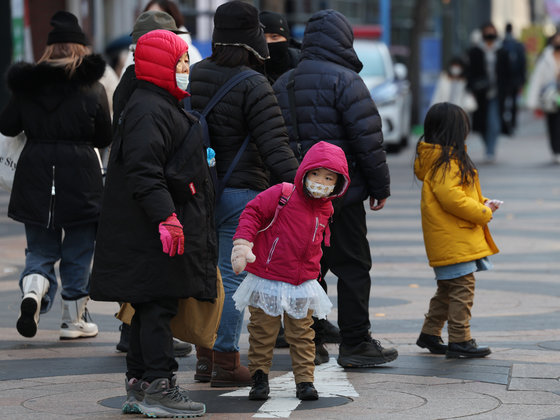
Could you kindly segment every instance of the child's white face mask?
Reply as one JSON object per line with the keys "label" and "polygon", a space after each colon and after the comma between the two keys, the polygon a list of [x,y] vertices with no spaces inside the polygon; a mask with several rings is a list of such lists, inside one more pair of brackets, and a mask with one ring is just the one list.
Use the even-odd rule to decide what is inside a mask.
{"label": "child's white face mask", "polygon": [[334,191],[335,185],[324,185],[317,182],[312,181],[306,178],[305,185],[310,194],[315,198],[321,198],[328,197]]}

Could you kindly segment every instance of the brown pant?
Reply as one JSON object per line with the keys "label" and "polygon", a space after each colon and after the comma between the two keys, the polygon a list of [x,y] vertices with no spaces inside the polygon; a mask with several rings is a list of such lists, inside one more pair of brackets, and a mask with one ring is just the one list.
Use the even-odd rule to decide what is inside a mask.
{"label": "brown pant", "polygon": [[472,273],[461,277],[453,279],[437,281],[437,291],[430,301],[429,310],[425,316],[425,320],[422,329],[423,333],[432,335],[441,336],[442,329],[446,321],[448,322],[448,341],[451,343],[460,343],[471,339],[470,329],[471,309],[473,305],[475,285],[475,278]]}
{"label": "brown pant", "polygon": [[[314,382],[314,360],[315,356],[314,331],[311,327],[313,322],[311,309],[304,319],[293,319],[284,312],[284,328],[286,340],[290,345],[290,353],[292,361],[292,368],[296,384],[303,382]],[[248,355],[249,362],[248,366],[251,376],[259,369],[268,375],[272,362],[273,352],[276,340],[281,324],[281,316],[273,317],[268,315],[259,308],[249,306],[250,316],[248,327],[250,345]]]}

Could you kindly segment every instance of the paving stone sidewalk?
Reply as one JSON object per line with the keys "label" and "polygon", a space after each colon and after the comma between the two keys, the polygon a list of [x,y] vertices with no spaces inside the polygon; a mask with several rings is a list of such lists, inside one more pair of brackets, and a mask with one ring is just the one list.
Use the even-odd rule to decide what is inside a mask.
{"label": "paving stone sidewalk", "polygon": [[[477,286],[471,331],[478,342],[490,346],[494,352],[487,359],[451,360],[430,354],[415,345],[429,300],[435,289],[433,274],[426,261],[419,216],[420,185],[412,176],[413,145],[399,154],[388,156],[392,178],[392,195],[383,211],[368,214],[369,237],[374,261],[372,272],[373,283],[370,306],[373,334],[384,345],[398,347],[400,357],[394,362],[372,369],[343,370],[336,364],[337,346],[328,345],[332,360],[316,369],[316,382],[321,398],[314,403],[296,400],[288,350],[276,350],[271,379],[271,399],[264,403],[247,400],[248,389],[217,389],[193,381],[195,358],[191,355],[179,359],[178,382],[190,390],[192,398],[207,403],[207,419],[290,418],[294,419],[339,418],[368,419],[545,419],[560,418],[560,165],[552,165],[543,122],[523,112],[517,136],[500,138],[497,163],[493,165],[482,165],[483,150],[480,139],[474,135],[469,141],[469,153],[479,167],[483,194],[505,201],[489,226],[501,252],[493,258],[494,270],[477,274]],[[101,330],[97,338],[60,342],[58,335],[61,309],[57,301],[50,313],[42,317],[37,336],[31,339],[20,337],[15,329],[20,297],[17,281],[24,262],[25,237],[22,225],[7,218],[8,193],[0,193],[0,419],[117,419],[142,417],[121,414],[119,408],[124,398],[125,356],[114,349],[119,337],[115,303],[90,302],[90,312]],[[329,295],[336,305],[336,280],[329,276]],[[242,361],[246,364],[247,336],[245,328],[241,340]],[[329,318],[337,321],[335,309]]]}

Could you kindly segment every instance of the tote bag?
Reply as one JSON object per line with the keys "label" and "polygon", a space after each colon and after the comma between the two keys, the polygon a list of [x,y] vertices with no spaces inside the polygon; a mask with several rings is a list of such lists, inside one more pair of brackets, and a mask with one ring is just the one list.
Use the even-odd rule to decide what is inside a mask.
{"label": "tote bag", "polygon": [[[172,319],[170,325],[173,336],[183,341],[202,347],[213,349],[222,313],[225,295],[223,287],[221,275],[219,269],[217,269],[217,298],[213,301],[201,301],[194,298],[179,299],[179,305],[177,314]],[[129,325],[134,314],[134,309],[130,303],[124,303],[116,315],[118,319]]]}
{"label": "tote bag", "polygon": [[26,138],[23,132],[15,137],[8,137],[0,134],[0,188],[1,188],[10,192],[12,188],[16,167],[19,157],[26,143]]}

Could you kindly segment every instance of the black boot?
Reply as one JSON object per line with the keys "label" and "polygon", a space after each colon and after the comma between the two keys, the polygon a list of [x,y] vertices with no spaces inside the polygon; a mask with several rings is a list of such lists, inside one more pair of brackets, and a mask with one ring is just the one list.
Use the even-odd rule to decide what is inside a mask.
{"label": "black boot", "polygon": [[341,343],[340,331],[336,326],[331,323],[326,319],[320,319],[313,317],[313,321],[312,327],[315,331],[315,336],[320,339],[324,343]]}
{"label": "black boot", "polygon": [[479,358],[484,357],[491,354],[491,348],[484,346],[478,346],[475,340],[471,338],[471,340],[459,343],[449,343],[447,352],[446,353],[446,358]]}
{"label": "black boot", "polygon": [[318,400],[318,393],[314,386],[312,382],[304,382],[296,384],[296,397],[303,401],[312,400]]}
{"label": "black boot", "polygon": [[436,354],[445,354],[449,346],[443,344],[443,340],[440,336],[425,334],[426,333],[421,333],[416,343],[419,347],[423,348],[427,348],[431,353]]}
{"label": "black boot", "polygon": [[267,400],[270,392],[268,378],[268,374],[265,374],[262,370],[258,369],[252,377],[253,383],[252,387],[249,393],[249,400]]}
{"label": "black boot", "polygon": [[129,345],[130,325],[126,324],[127,323],[122,323],[119,328],[120,330],[120,338],[119,342],[116,346],[116,349],[121,352],[127,353],[128,351]]}
{"label": "black boot", "polygon": [[329,354],[324,344],[315,342],[315,356],[314,363],[316,366],[321,364],[326,363],[329,361]]}

